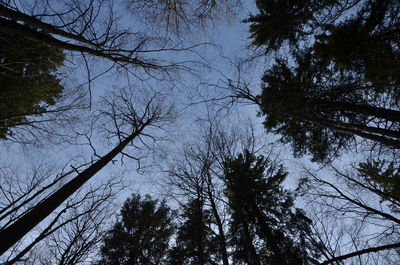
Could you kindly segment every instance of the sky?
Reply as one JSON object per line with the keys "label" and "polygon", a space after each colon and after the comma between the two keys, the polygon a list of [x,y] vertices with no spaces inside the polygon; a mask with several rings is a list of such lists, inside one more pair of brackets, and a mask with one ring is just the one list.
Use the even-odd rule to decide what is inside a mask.
{"label": "sky", "polygon": [[[103,98],[110,100],[113,92],[125,87],[134,91],[141,104],[145,99],[146,93],[160,92],[165,106],[173,106],[174,121],[158,129],[147,131],[161,138],[154,143],[148,140],[151,148],[140,151],[134,148],[129,149],[130,154],[143,157],[140,170],[136,161],[126,157],[118,159],[108,165],[91,180],[86,187],[94,186],[109,179],[122,179],[121,184],[125,188],[117,195],[113,211],[108,212],[112,221],[120,206],[131,193],[150,194],[159,198],[165,197],[168,189],[165,185],[167,162],[173,162],[184,148],[193,145],[199,140],[201,132],[208,123],[207,119],[211,117],[222,128],[229,130],[244,131],[252,124],[257,138],[262,142],[271,143],[277,141],[278,137],[265,134],[262,123],[263,118],[257,116],[258,110],[256,106],[247,104],[235,104],[225,108],[227,102],[213,100],[227,95],[226,87],[228,80],[236,81],[238,77],[234,63],[260,53],[249,46],[248,24],[242,22],[255,8],[253,1],[245,1],[245,6],[240,8],[238,17],[227,20],[223,18],[206,27],[204,32],[195,31],[194,35],[177,37],[162,31],[161,26],[152,28],[144,23],[131,23],[130,17],[121,17],[120,25],[134,30],[139,29],[145,33],[157,35],[161,32],[165,38],[151,39],[151,47],[155,47],[164,41],[168,46],[173,48],[202,43],[190,52],[172,51],[143,53],[161,61],[194,60],[189,64],[193,71],[173,72],[169,81],[153,79],[153,74],[160,77],[157,72],[149,73],[138,68],[125,68],[118,66],[108,71],[112,63],[105,60],[88,56],[84,58],[79,54],[68,54],[66,65],[61,71],[67,89],[78,92],[87,91],[86,98],[90,103],[90,108],[77,113],[78,117],[73,129],[65,127],[65,132],[76,133],[89,132],[92,126],[103,126],[100,113],[105,107]],[[23,183],[29,180],[30,173],[29,168],[34,164],[45,163],[56,174],[64,168],[69,169],[94,158],[92,149],[84,135],[64,141],[56,138],[43,138],[41,143],[35,146],[21,146],[17,144],[4,142],[0,151],[0,162],[3,167],[18,168],[17,182]],[[305,166],[317,170],[323,175],[329,177],[329,170],[318,165],[309,162],[310,157],[306,156],[300,159],[293,158],[290,146],[277,143],[273,147],[275,152],[281,155],[282,160],[290,173],[285,187],[295,189]],[[267,66],[271,64],[271,58],[261,56],[257,56],[253,61],[242,64],[240,81],[247,83],[255,94],[259,93],[262,75]],[[106,154],[116,143],[115,139],[108,139],[103,131],[95,128],[91,140],[98,154]],[[336,165],[340,166],[359,159],[353,155],[345,155],[336,161]],[[122,14],[127,13],[123,0],[116,0],[114,8]],[[31,2],[20,0],[18,5],[22,7]],[[98,76],[88,84],[86,80]],[[61,1],[54,1],[56,7]],[[105,26],[99,22],[98,27]],[[298,205],[305,206],[303,201]],[[105,8],[104,15],[109,11]]]}
{"label": "sky", "polygon": [[[203,62],[207,63],[207,67],[195,68],[197,76],[190,73],[185,73],[177,75],[172,83],[155,81],[144,75],[143,71],[134,71],[135,75],[127,76],[123,70],[112,71],[101,74],[109,69],[111,62],[87,56],[88,68],[86,68],[84,60],[77,55],[69,56],[62,74],[66,76],[65,86],[71,88],[90,92],[90,109],[94,112],[103,108],[101,101],[102,97],[109,97],[112,90],[130,86],[139,93],[148,89],[152,90],[161,91],[168,97],[168,102],[175,105],[176,119],[167,129],[167,141],[162,142],[156,147],[166,153],[171,154],[181,149],[185,142],[195,142],[198,137],[199,127],[203,120],[210,116],[218,115],[218,121],[222,124],[240,128],[247,122],[251,122],[260,138],[273,142],[277,137],[265,134],[262,125],[262,118],[257,117],[257,107],[249,105],[234,105],[226,109],[221,106],[226,102],[203,101],[224,96],[228,92],[219,86],[226,87],[227,79],[236,80],[237,74],[234,64],[239,60],[248,58],[257,52],[249,47],[250,41],[248,37],[248,24],[242,22],[251,12],[255,13],[255,7],[253,1],[246,1],[245,5],[238,12],[238,16],[227,19],[223,17],[205,30],[181,41],[188,43],[207,43],[195,49],[197,54],[169,52],[162,53],[158,59],[165,60],[173,59],[186,60],[189,55],[195,59],[204,58]],[[61,167],[67,164],[78,164],[83,161],[88,161],[92,156],[92,150],[85,143],[86,139],[79,137],[74,140],[79,145],[70,145],[70,142],[54,144],[46,139],[36,147],[23,147],[5,142],[2,152],[2,160],[7,163],[27,166],[37,160],[53,161]],[[125,193],[121,193],[120,197],[122,202],[131,192],[150,193],[159,193],[159,180],[163,178],[160,167],[151,166],[139,174],[135,170],[137,166],[135,161],[125,161],[109,165],[96,175],[93,182],[114,175],[124,175],[129,183]],[[260,85],[260,78],[268,61],[263,58],[258,58],[243,66],[241,78],[250,86],[254,93],[258,93]],[[103,135],[96,135],[92,140],[100,153],[104,153],[112,147],[115,142],[105,142]],[[77,131],[81,132],[90,127],[94,115],[83,112],[84,118],[80,122]],[[283,154],[285,160],[294,160],[286,147],[281,146],[279,152]],[[123,1],[116,1],[114,7],[119,12],[125,12]],[[127,24],[131,28],[140,27],[140,24],[130,24],[129,18],[122,17],[122,22]],[[148,153],[147,164],[159,164],[151,158],[152,154]],[[296,183],[295,179],[289,182],[289,186],[294,187]],[[26,5],[27,1],[20,1],[20,6]],[[88,78],[97,77],[88,83]],[[160,158],[158,153],[155,158]]]}

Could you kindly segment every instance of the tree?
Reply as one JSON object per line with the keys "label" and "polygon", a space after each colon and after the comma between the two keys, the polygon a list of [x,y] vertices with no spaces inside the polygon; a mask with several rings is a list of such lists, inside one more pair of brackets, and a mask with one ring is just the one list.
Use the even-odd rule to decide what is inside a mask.
{"label": "tree", "polygon": [[184,220],[181,225],[178,226],[175,246],[170,251],[169,264],[173,265],[194,264],[192,265],[218,264],[218,257],[219,245],[211,228],[212,218],[211,211],[204,208],[204,202],[200,199],[195,199],[190,201],[185,205],[183,207],[183,212],[182,217]]}
{"label": "tree", "polygon": [[[262,114],[266,115],[265,126],[267,131],[282,134],[282,141],[291,143],[297,156],[310,153],[315,161],[325,161],[335,156],[342,150],[354,146],[355,135],[368,140],[380,148],[384,147],[395,150],[400,148],[400,122],[398,78],[399,60],[400,52],[398,48],[399,39],[398,26],[398,1],[377,1],[373,0],[363,1],[274,1],[265,0],[257,2],[260,13],[247,20],[253,23],[250,27],[254,45],[265,47],[267,53],[277,52],[280,48],[289,47],[292,60],[277,59],[275,64],[267,70],[263,78],[262,93],[258,99]],[[291,14],[296,19],[284,19]]]}
{"label": "tree", "polygon": [[56,72],[59,67],[63,65],[65,56],[61,50],[16,34],[0,32],[0,80],[2,87],[0,94],[0,139],[6,139],[11,134],[10,129],[16,126],[20,126],[29,123],[27,116],[37,116],[50,111],[48,107],[54,105],[62,93],[64,88],[61,84]]}
{"label": "tree", "polygon": [[[227,227],[229,218],[223,192],[224,184],[222,180],[223,170],[221,166],[225,158],[226,154],[233,150],[226,150],[221,146],[224,141],[230,142],[225,147],[234,149],[234,147],[240,140],[235,137],[229,138],[227,131],[223,131],[210,120],[201,133],[201,137],[194,142],[184,144],[182,153],[176,157],[173,157],[168,169],[169,178],[168,179],[169,195],[176,199],[181,198],[184,210],[182,216],[185,221],[179,229],[179,233],[183,234],[181,239],[182,243],[178,244],[171,252],[171,263],[176,264],[185,264],[185,258],[189,262],[193,262],[201,260],[201,264],[211,264],[221,262],[225,265],[230,265],[230,256],[228,231]],[[199,231],[199,235],[194,235],[193,230]],[[195,221],[195,215],[202,219]],[[199,253],[204,253],[200,258]],[[189,250],[191,254],[186,254]],[[192,229],[187,228],[189,225]],[[204,241],[201,245],[201,240]]]}
{"label": "tree", "polygon": [[[305,189],[310,212],[313,208],[316,212],[315,223],[321,241],[325,246],[323,252],[326,259],[320,264],[333,264],[343,261],[355,264],[363,264],[373,258],[380,262],[384,262],[388,259],[385,264],[393,264],[399,261],[398,251],[400,244],[398,239],[400,224],[398,208],[400,204],[397,189],[398,177],[398,169],[391,163],[370,160],[357,165],[347,170],[340,170],[332,166],[330,172],[336,176],[323,177],[311,170],[306,170],[306,175],[299,186]],[[335,224],[332,229],[328,229],[330,223]]]}
{"label": "tree", "polygon": [[136,22],[142,25],[141,21],[136,20],[136,16],[130,16],[130,21],[133,25],[128,25],[122,20],[122,16],[128,16],[127,12],[120,14],[113,6],[115,1],[97,0],[75,1],[62,3],[49,1],[42,3],[19,5],[9,1],[2,1],[0,5],[0,19],[1,23],[0,31],[26,37],[33,41],[39,42],[66,51],[79,54],[84,54],[108,60],[119,66],[136,68],[145,74],[152,70],[162,72],[179,69],[190,70],[186,63],[178,61],[164,62],[157,54],[161,52],[184,52],[192,49],[193,47],[186,48],[179,44],[171,43],[171,38],[164,38],[160,35],[156,38],[149,36],[148,31],[139,28],[137,31],[130,29]]}
{"label": "tree", "polygon": [[[205,67],[207,63],[197,50],[202,44],[185,41],[163,32],[154,32],[144,25],[144,21],[126,8],[119,8],[120,5],[128,6],[128,1],[108,0],[36,1],[24,1],[16,2],[5,0],[0,2],[0,21],[1,43],[7,53],[12,50],[2,44],[13,43],[17,40],[27,40],[23,43],[18,42],[19,60],[25,62],[30,59],[29,49],[19,49],[20,45],[31,44],[29,48],[44,47],[49,50],[36,51],[37,56],[42,56],[45,51],[56,51],[64,54],[65,61],[52,60],[58,66],[63,65],[60,71],[63,75],[53,75],[56,70],[48,68],[55,80],[49,79],[57,84],[62,77],[62,84],[65,88],[63,93],[56,93],[56,87],[42,95],[37,90],[33,103],[29,103],[24,109],[16,109],[17,113],[8,113],[9,109],[0,106],[4,117],[0,116],[0,130],[8,130],[7,139],[22,143],[44,142],[42,138],[47,135],[58,136],[58,140],[64,141],[75,133],[77,121],[83,115],[79,113],[71,117],[72,110],[83,108],[88,112],[100,90],[93,90],[95,80],[104,75],[118,75],[112,86],[115,90],[121,83],[124,87],[132,78],[147,85],[157,82],[159,87],[166,83],[170,87],[172,82],[177,81],[173,86],[182,81],[182,75],[175,79],[177,73],[193,73],[195,69]],[[41,83],[41,93],[50,88]],[[1,123],[14,124],[13,130],[9,131],[9,126]],[[16,102],[14,98],[6,103],[9,104]],[[45,62],[51,65],[49,61],[43,59],[41,65]],[[74,131],[65,133],[67,127]],[[17,66],[17,58],[11,58]],[[19,97],[20,104],[26,102]],[[161,28],[157,20],[157,29]],[[20,58],[26,54],[28,58]],[[1,93],[2,99],[12,96],[3,97]]]}
{"label": "tree", "polygon": [[[282,135],[282,141],[292,143],[295,155],[299,156],[307,152],[312,153],[314,161],[323,161],[331,156],[335,156],[342,148],[348,148],[354,144],[354,135],[364,138],[388,147],[396,149],[400,148],[399,120],[400,111],[383,107],[381,100],[385,99],[390,100],[389,96],[371,92],[361,80],[350,76],[338,76],[336,72],[326,68],[313,60],[311,54],[307,53],[297,56],[297,65],[294,70],[290,69],[283,60],[279,60],[276,65],[266,72],[263,78],[264,83],[261,97],[260,95],[262,112],[266,115],[264,124],[267,130]],[[396,102],[388,101],[384,104],[388,104]]]}
{"label": "tree", "polygon": [[112,229],[108,232],[103,241],[103,245],[101,248],[101,258],[97,264],[122,264],[141,264],[145,265],[156,264],[164,264],[167,253],[169,242],[174,230],[174,226],[171,211],[164,201],[160,202],[153,199],[148,195],[143,198],[139,195],[134,195],[126,200],[121,210],[120,218],[114,225]]}
{"label": "tree", "polygon": [[302,210],[294,208],[293,196],[281,187],[282,183],[287,175],[282,166],[273,163],[263,156],[257,157],[247,151],[228,161],[225,166],[226,194],[228,199],[231,213],[230,230],[233,246],[235,247],[234,258],[236,263],[255,264],[318,264],[318,252],[316,248],[308,238],[311,236],[310,224],[311,220],[306,217]]}
{"label": "tree", "polygon": [[163,114],[161,106],[154,102],[157,100],[157,95],[153,95],[148,101],[141,114],[138,107],[134,105],[132,92],[127,92],[123,93],[108,102],[109,106],[109,111],[103,111],[103,115],[108,117],[114,125],[114,129],[108,131],[109,138],[116,138],[118,142],[114,148],[105,155],[99,156],[96,152],[94,155],[99,159],[94,161],[85,169],[81,173],[77,169],[71,172],[73,173],[77,172],[76,176],[39,202],[17,219],[10,223],[0,231],[1,244],[0,253],[1,255],[16,243],[38,224],[48,216],[65,201],[78,190],[98,172],[115,158],[117,155],[122,154],[134,158],[123,152],[131,143],[134,139],[139,138],[144,134],[144,130],[148,127],[154,125],[158,122],[168,121],[171,118],[168,113]]}
{"label": "tree", "polygon": [[128,9],[135,15],[140,17],[145,23],[152,24],[166,29],[168,33],[176,34],[181,36],[185,33],[196,33],[200,30],[206,30],[207,24],[214,24],[218,20],[235,16],[237,11],[243,6],[243,2],[240,0],[214,1],[216,0],[192,1],[184,1],[180,0],[174,1],[167,1],[153,0],[149,1],[137,0],[130,0],[126,1]]}
{"label": "tree", "polygon": [[[94,249],[101,237],[105,220],[109,216],[111,202],[118,192],[119,178],[114,178],[107,181],[99,181],[95,183],[90,183],[87,187],[82,189],[71,197],[49,216],[46,221],[37,226],[28,237],[14,245],[12,249],[3,255],[0,262],[8,265],[25,263],[42,264],[48,258],[48,263],[69,264],[77,264],[86,258]],[[59,186],[67,181],[71,172],[63,172],[56,176],[52,175],[60,169],[53,164],[38,163],[23,174],[20,163],[17,170],[13,165],[5,166],[1,169],[1,186],[2,196],[0,196],[0,228],[4,229],[22,216],[54,191],[55,187]],[[38,253],[42,253],[34,263],[34,255]]]}

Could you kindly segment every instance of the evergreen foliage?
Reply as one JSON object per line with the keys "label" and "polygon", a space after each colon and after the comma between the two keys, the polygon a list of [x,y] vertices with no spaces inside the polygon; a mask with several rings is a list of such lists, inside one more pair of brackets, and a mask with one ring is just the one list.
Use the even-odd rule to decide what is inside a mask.
{"label": "evergreen foliage", "polygon": [[147,196],[143,198],[139,195],[134,195],[126,201],[122,207],[120,220],[114,226],[105,237],[101,251],[102,259],[96,264],[109,265],[135,265],[153,265],[164,264],[166,257],[170,238],[173,233],[174,229],[172,222],[172,213],[168,206],[163,202],[159,202]]}
{"label": "evergreen foliage", "polygon": [[381,197],[381,202],[387,202],[392,210],[393,211],[399,213],[400,211],[400,169],[399,165],[393,162],[371,160],[364,163],[359,163],[358,170],[361,179],[367,182],[370,187]]}
{"label": "evergreen foliage", "polygon": [[287,174],[283,167],[274,163],[263,156],[256,157],[247,151],[226,163],[225,179],[226,183],[226,193],[229,203],[231,214],[230,227],[231,243],[234,247],[233,257],[235,264],[291,265],[312,264],[317,264],[318,252],[308,239],[311,234],[310,226],[311,222],[300,209],[295,208],[292,194],[286,190],[282,186]]}
{"label": "evergreen foliage", "polygon": [[46,112],[48,106],[54,105],[64,89],[57,76],[56,72],[59,67],[63,65],[65,57],[61,49],[56,48],[29,39],[15,34],[0,32],[0,135],[0,139],[6,139],[12,127],[28,123],[27,117],[30,116],[40,115]]}
{"label": "evergreen foliage", "polygon": [[170,250],[170,258],[169,265],[194,265],[217,264],[218,243],[210,227],[212,220],[211,214],[209,210],[204,209],[204,202],[200,199],[195,199],[188,202],[188,204],[183,207],[183,212],[182,216],[184,220],[182,224],[178,227],[177,232],[176,245]]}
{"label": "evergreen foliage", "polygon": [[252,22],[250,29],[253,45],[265,47],[267,54],[289,46],[293,61],[277,58],[275,64],[265,72],[263,79],[262,93],[259,97],[262,112],[266,117],[264,122],[267,131],[280,134],[282,142],[291,142],[296,156],[311,154],[314,161],[326,161],[337,156],[342,149],[354,147],[354,136],[358,136],[378,144],[378,146],[393,149],[400,149],[400,97],[399,88],[400,66],[400,52],[399,47],[400,33],[398,24],[400,3],[392,0],[340,1],[276,1],[265,0],[257,2],[260,13],[247,21]]}

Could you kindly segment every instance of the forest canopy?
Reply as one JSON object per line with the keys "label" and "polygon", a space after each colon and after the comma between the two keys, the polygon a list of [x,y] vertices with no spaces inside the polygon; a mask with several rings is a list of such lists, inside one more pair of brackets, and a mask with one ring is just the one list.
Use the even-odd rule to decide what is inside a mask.
{"label": "forest canopy", "polygon": [[0,143],[3,147],[0,151],[0,264],[48,265],[121,264],[160,265],[388,265],[400,264],[400,2],[396,0],[227,0],[223,1],[99,0],[50,0],[46,1],[0,0]]}

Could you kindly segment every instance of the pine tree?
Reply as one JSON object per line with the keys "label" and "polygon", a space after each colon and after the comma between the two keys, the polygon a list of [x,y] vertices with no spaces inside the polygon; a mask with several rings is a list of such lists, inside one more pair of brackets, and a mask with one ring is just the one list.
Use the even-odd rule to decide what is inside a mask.
{"label": "pine tree", "polygon": [[256,157],[247,151],[226,163],[225,168],[226,193],[231,211],[230,231],[232,239],[231,243],[235,249],[233,257],[236,264],[262,265],[286,265],[317,264],[317,252],[315,248],[306,238],[311,235],[310,228],[310,221],[301,210],[294,208],[294,198],[287,190],[283,189],[282,184],[288,174],[281,165],[276,165],[263,156]]}
{"label": "pine tree", "polygon": [[[262,94],[258,97],[262,113],[266,118],[264,123],[267,131],[282,135],[282,141],[292,143],[295,155],[299,156],[308,153],[312,155],[314,161],[325,161],[336,156],[344,149],[354,147],[356,136],[366,139],[380,147],[391,149],[400,149],[400,95],[399,91],[400,63],[400,33],[398,25],[400,2],[392,0],[336,1],[285,1],[261,0],[257,4],[261,13],[249,19],[254,46],[265,47],[267,53],[271,53],[285,47],[290,47],[291,60],[277,59],[275,64],[267,70],[263,78]],[[290,14],[293,18],[287,19]]]}
{"label": "pine tree", "polygon": [[211,230],[210,225],[212,221],[211,212],[204,207],[204,202],[200,199],[193,199],[187,203],[183,208],[183,212],[182,217],[184,221],[178,228],[177,232],[176,245],[170,250],[170,258],[169,265],[195,265],[218,264],[217,259],[218,247],[218,241]]}
{"label": "pine tree", "polygon": [[101,260],[96,264],[109,265],[135,265],[155,265],[164,264],[169,244],[170,237],[172,236],[174,229],[171,210],[166,206],[165,202],[159,202],[153,199],[148,195],[143,198],[139,195],[134,195],[126,201],[123,206],[120,219],[108,233],[105,238],[101,250]]}

